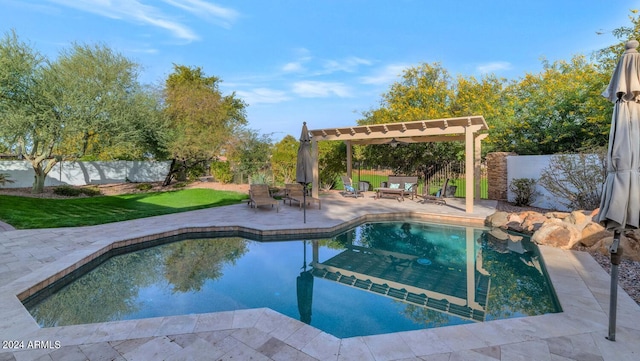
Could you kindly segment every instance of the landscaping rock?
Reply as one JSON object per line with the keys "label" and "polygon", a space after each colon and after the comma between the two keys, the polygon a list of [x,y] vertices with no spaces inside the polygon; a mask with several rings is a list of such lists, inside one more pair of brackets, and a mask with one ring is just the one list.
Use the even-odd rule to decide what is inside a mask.
{"label": "landscaping rock", "polygon": [[[495,229],[499,227],[500,231],[492,231],[491,237],[496,241],[505,241],[510,239],[505,230],[528,234],[534,242],[564,249],[587,249],[609,255],[609,247],[612,242],[612,232],[607,230],[597,222],[593,222],[593,217],[598,214],[598,210],[593,211],[553,212],[542,213],[534,211],[509,212],[499,211],[488,217],[485,224]],[[640,261],[640,230],[625,232],[626,237],[621,242],[624,252],[623,258]]]}
{"label": "landscaping rock", "polygon": [[569,223],[559,221],[561,222],[545,222],[538,231],[536,231],[533,235],[531,240],[539,244],[547,245],[563,249],[569,249],[573,248],[575,244],[579,242],[581,237],[581,233],[576,226]]}
{"label": "landscaping rock", "polygon": [[507,228],[506,225],[508,223],[508,219],[509,213],[502,211],[498,211],[487,217],[485,221],[485,225],[489,227],[496,228]]}

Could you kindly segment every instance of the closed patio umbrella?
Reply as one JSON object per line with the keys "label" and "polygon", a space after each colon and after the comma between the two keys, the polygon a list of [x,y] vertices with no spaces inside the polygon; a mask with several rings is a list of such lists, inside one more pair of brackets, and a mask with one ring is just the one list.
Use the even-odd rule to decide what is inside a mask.
{"label": "closed patio umbrella", "polygon": [[306,189],[308,184],[312,182],[313,178],[313,163],[311,157],[311,141],[305,121],[303,124],[297,156],[296,175],[296,182],[297,182],[303,185],[303,197],[304,223],[306,223]]}
{"label": "closed patio umbrella", "polygon": [[608,229],[614,231],[614,239],[610,249],[611,257],[611,276],[609,326],[608,340],[615,341],[615,332],[618,267],[623,250],[619,247],[621,231],[640,227],[640,117],[640,54],[636,49],[639,45],[638,41],[633,40],[626,43],[626,50],[620,59],[613,74],[609,85],[602,95],[615,104],[612,117],[607,156],[607,175],[604,185],[599,212],[594,219]]}

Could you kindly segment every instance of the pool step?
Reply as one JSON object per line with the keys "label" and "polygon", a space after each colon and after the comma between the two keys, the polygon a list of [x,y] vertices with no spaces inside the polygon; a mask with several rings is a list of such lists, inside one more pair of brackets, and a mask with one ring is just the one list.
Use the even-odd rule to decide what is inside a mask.
{"label": "pool step", "polygon": [[380,294],[392,298],[438,311],[450,314],[466,319],[477,321],[483,321],[485,316],[485,312],[473,309],[469,307],[453,304],[445,300],[439,300],[427,297],[425,294],[418,294],[410,292],[404,289],[399,289],[390,287],[386,284],[381,284],[375,283],[369,280],[363,280],[351,275],[352,276],[343,275],[338,272],[332,272],[326,269],[318,268],[313,268],[312,273],[314,277],[322,278],[360,289]]}

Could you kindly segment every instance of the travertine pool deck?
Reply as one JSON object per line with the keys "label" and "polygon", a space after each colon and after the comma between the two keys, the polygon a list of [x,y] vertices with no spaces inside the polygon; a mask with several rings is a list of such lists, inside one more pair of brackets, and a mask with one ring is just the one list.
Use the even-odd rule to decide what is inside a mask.
{"label": "travertine pool deck", "polygon": [[339,230],[344,224],[384,218],[428,220],[482,225],[486,216],[494,212],[495,203],[490,201],[476,202],[473,215],[464,213],[464,200],[448,200],[448,205],[420,204],[408,199],[402,202],[391,199],[374,200],[370,191],[365,198],[345,198],[334,194],[322,198],[322,209],[307,209],[307,224],[302,223],[303,214],[297,206],[280,205],[280,211],[268,208],[252,209],[243,204],[89,227],[30,230],[5,230],[0,236],[0,360],[316,360],[563,360],[640,360],[640,307],[620,288],[618,292],[616,342],[607,341],[610,277],[587,253],[540,247],[549,273],[563,309],[562,313],[389,334],[341,339],[268,309],[258,309],[135,320],[40,329],[21,303],[17,295],[26,296],[112,247],[182,232],[209,230],[239,231],[270,236],[298,231],[301,236],[311,232]]}

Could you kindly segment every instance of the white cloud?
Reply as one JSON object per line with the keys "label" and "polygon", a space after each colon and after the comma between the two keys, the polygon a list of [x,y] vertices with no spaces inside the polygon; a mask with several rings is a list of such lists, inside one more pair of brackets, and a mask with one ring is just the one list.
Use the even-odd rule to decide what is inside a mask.
{"label": "white cloud", "polygon": [[288,72],[301,72],[305,70],[301,62],[292,62],[285,64],[282,68],[283,71]]}
{"label": "white cloud", "polygon": [[403,72],[409,65],[403,64],[391,64],[379,70],[374,74],[369,76],[365,76],[360,78],[361,83],[365,84],[380,85],[388,84],[393,82],[397,80],[401,76]]}
{"label": "white cloud", "polygon": [[373,63],[366,59],[356,57],[352,56],[340,61],[332,60],[325,61],[324,66],[324,70],[329,73],[341,71],[346,72],[355,72],[360,65],[370,65]]}
{"label": "white cloud", "polygon": [[[165,14],[157,7],[145,4],[139,0],[48,0],[53,3],[117,20],[122,20],[134,23],[139,23],[152,26],[166,30],[173,34],[174,37],[190,41],[198,40],[199,36],[186,25],[174,19],[172,15]],[[204,17],[211,16],[223,26],[227,26],[239,16],[234,10],[222,7],[199,0],[166,0],[165,2],[174,6]]]}
{"label": "white cloud", "polygon": [[512,68],[512,64],[508,62],[489,62],[491,63],[487,63],[479,65],[476,68],[477,71],[482,74],[490,73],[503,70],[509,70]]}
{"label": "white cloud", "polygon": [[223,26],[228,27],[238,18],[239,14],[237,11],[200,0],[164,0],[165,3],[181,8],[198,16],[206,18],[212,17]]}
{"label": "white cloud", "polygon": [[250,105],[252,104],[267,103],[278,103],[286,101],[290,99],[285,92],[266,88],[256,88],[249,91],[236,91],[237,95]]}
{"label": "white cloud", "polygon": [[301,82],[297,82],[293,84],[293,92],[302,97],[313,98],[317,98],[328,97],[332,95],[335,95],[339,97],[351,97],[351,93],[348,87],[342,83],[332,82],[308,81],[303,81]]}

